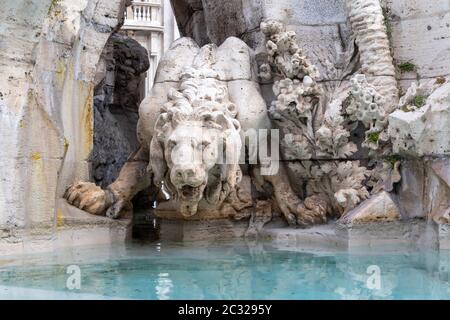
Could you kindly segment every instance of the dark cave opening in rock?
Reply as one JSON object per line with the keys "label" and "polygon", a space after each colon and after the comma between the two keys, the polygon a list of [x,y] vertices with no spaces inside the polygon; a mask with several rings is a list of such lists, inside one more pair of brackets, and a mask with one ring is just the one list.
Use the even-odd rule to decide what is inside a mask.
{"label": "dark cave opening in rock", "polygon": [[[94,91],[94,141],[90,161],[91,178],[96,184],[104,189],[117,178],[122,167],[132,153],[138,149],[139,145],[136,130],[139,115],[138,110],[141,102],[145,96],[145,81],[150,65],[148,51],[135,40],[119,31],[111,35],[101,55],[96,77],[97,81]],[[151,209],[155,203],[150,190],[143,190],[133,200],[133,238],[144,239],[154,239],[156,230],[156,222]]]}

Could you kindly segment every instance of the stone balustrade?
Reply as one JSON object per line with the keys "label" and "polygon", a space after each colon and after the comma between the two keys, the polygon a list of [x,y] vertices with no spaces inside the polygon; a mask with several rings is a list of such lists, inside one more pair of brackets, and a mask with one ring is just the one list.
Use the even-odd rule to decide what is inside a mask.
{"label": "stone balustrade", "polygon": [[143,0],[139,1],[133,1],[131,5],[126,9],[125,14],[125,20],[124,24],[123,29],[144,30],[157,31],[163,31],[163,8],[162,4],[160,0]]}

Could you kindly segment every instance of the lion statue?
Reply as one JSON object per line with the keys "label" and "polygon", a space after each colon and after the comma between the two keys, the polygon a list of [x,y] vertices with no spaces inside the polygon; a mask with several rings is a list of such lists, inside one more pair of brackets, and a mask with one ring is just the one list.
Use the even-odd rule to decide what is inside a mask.
{"label": "lion statue", "polygon": [[176,41],[161,60],[151,95],[142,102],[139,111],[140,117],[137,130],[141,147],[129,159],[121,170],[118,178],[104,190],[92,183],[78,182],[69,187],[64,196],[69,203],[92,214],[118,218],[131,208],[131,201],[138,192],[151,186],[158,188],[166,197],[160,197],[156,210],[157,215],[164,218],[195,219],[208,219],[234,217],[244,210],[250,211],[257,207],[255,193],[269,193],[268,198],[273,212],[280,212],[290,224],[308,225],[323,221],[324,213],[305,206],[291,188],[285,170],[276,157],[269,161],[276,162],[276,172],[262,174],[262,167],[272,165],[259,160],[248,163],[250,148],[244,133],[248,130],[271,129],[266,104],[260,92],[251,49],[241,40],[231,36],[221,46],[207,45],[201,48],[190,38],[182,38]]}

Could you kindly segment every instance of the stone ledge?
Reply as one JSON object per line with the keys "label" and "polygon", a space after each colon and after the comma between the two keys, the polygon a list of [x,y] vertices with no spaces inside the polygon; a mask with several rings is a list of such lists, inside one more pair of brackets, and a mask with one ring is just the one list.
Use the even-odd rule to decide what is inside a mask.
{"label": "stone ledge", "polygon": [[57,202],[57,229],[60,230],[70,228],[80,228],[99,225],[99,226],[116,227],[127,227],[131,225],[131,219],[119,219],[115,220],[104,216],[98,216],[89,214],[86,212],[68,204],[65,199],[59,199]]}
{"label": "stone ledge", "polygon": [[163,241],[214,241],[227,240],[244,237],[248,227],[248,220],[244,220],[236,221],[228,219],[210,220],[172,220],[162,219],[160,222],[160,239]]}
{"label": "stone ledge", "polygon": [[12,230],[13,237],[0,238],[0,255],[17,255],[34,253],[39,252],[47,252],[59,249],[72,247],[111,244],[124,244],[126,240],[131,238],[131,219],[125,219],[115,220],[105,217],[91,215],[68,204],[62,199],[57,200],[57,209],[56,226],[52,228],[42,228],[30,230],[22,229]]}
{"label": "stone ledge", "polygon": [[[433,223],[427,223],[425,219],[411,219],[388,222],[368,223],[351,226],[346,226],[331,222],[325,225],[320,225],[305,229],[288,227],[281,218],[276,218],[265,227],[258,235],[258,239],[268,244],[285,250],[304,251],[312,250],[317,251],[342,251],[363,252],[369,249],[377,249],[385,251],[432,249],[450,250],[450,232],[438,227]],[[224,219],[211,221],[195,221],[165,220],[161,221],[160,228],[161,241],[175,241],[179,242],[194,241],[225,241],[244,237],[248,227],[248,220],[235,221]]]}
{"label": "stone ledge", "polygon": [[439,239],[439,249],[442,250],[450,250],[450,226],[448,225],[439,225],[438,229]]}
{"label": "stone ledge", "polygon": [[445,250],[450,249],[450,233],[444,233],[439,231],[435,224],[428,225],[426,221],[421,219],[412,220],[378,223],[371,223],[350,227],[341,226],[333,222],[326,225],[317,226],[307,229],[299,229],[283,227],[271,227],[270,225],[262,231],[261,236],[262,238],[271,240],[274,246],[288,250],[304,250],[333,251],[337,250],[363,252],[369,249],[379,249],[383,251],[413,250],[422,249],[438,249]]}

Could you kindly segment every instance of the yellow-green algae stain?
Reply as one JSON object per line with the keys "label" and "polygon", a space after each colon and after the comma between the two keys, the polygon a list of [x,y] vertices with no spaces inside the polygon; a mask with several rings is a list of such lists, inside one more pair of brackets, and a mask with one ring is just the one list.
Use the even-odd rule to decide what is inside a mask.
{"label": "yellow-green algae stain", "polygon": [[38,161],[42,159],[42,157],[40,153],[38,152],[34,152],[30,155],[30,159],[34,161]]}
{"label": "yellow-green algae stain", "polygon": [[[85,88],[88,90],[86,100],[83,109],[82,122],[84,126],[84,135],[85,139],[84,140],[85,151],[89,154],[92,149],[93,145],[93,137],[94,133],[93,122],[93,96],[94,88],[93,84],[89,84],[88,88],[80,86],[80,88],[83,92]],[[84,95],[79,95],[82,96]]]}
{"label": "yellow-green algae stain", "polygon": [[64,137],[64,152],[66,153],[68,149],[70,144],[66,137]]}
{"label": "yellow-green algae stain", "polygon": [[62,227],[64,224],[64,217],[61,209],[59,208],[58,207],[56,217],[56,221],[57,227]]}
{"label": "yellow-green algae stain", "polygon": [[66,71],[66,67],[64,61],[60,59],[58,59],[56,63],[56,68],[55,72],[56,74],[56,79],[59,86],[62,87],[64,83],[65,79]]}

